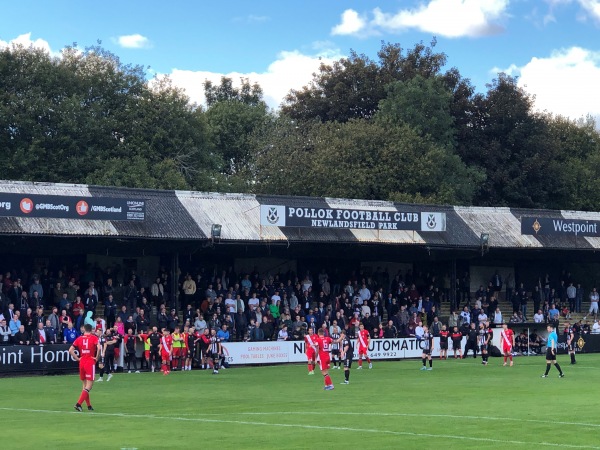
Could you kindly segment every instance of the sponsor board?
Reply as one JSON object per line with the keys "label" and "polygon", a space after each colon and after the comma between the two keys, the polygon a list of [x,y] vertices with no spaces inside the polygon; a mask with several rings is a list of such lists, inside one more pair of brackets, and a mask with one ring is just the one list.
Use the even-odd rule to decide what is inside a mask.
{"label": "sponsor board", "polygon": [[412,212],[346,209],[317,207],[294,207],[282,205],[261,205],[260,212],[260,226],[298,227],[345,229],[401,230],[424,231],[439,232],[446,231],[446,213],[434,212]]}
{"label": "sponsor board", "polygon": [[521,217],[521,235],[542,235],[583,236],[596,237],[600,236],[600,221],[590,220],[577,220],[560,218]]}
{"label": "sponsor board", "polygon": [[146,200],[128,199],[122,198],[64,196],[0,193],[0,216],[11,217],[58,218],[93,220],[126,220],[141,221],[145,220],[146,208]]}
{"label": "sponsor board", "polygon": [[[266,341],[268,342],[228,343],[221,343],[226,361],[232,365],[288,363],[306,362],[304,341]],[[374,360],[417,358],[421,357],[424,343],[414,338],[396,338],[392,339],[374,339],[370,341],[369,350],[369,357]],[[434,348],[431,356],[439,356],[439,338],[434,338]],[[355,349],[354,359],[357,359],[357,348],[356,341],[352,341]],[[453,350],[451,340],[449,346],[449,351]],[[461,345],[464,347],[466,339],[464,337]]]}
{"label": "sponsor board", "polygon": [[41,346],[37,345],[31,346],[16,345],[12,346],[0,346],[0,373],[32,372],[41,371],[54,371],[73,370],[78,368],[78,363],[74,361],[68,351],[71,346],[66,344],[56,344]]}

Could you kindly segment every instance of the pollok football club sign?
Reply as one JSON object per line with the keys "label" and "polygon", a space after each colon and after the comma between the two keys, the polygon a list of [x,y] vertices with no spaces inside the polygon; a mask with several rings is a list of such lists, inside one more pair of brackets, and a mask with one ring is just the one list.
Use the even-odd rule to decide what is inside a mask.
{"label": "pollok football club sign", "polygon": [[284,205],[261,205],[260,212],[260,224],[264,226],[351,229],[396,230],[428,231],[437,232],[446,231],[446,214],[438,212],[413,212],[393,210],[368,210],[333,208],[315,207],[296,207]]}
{"label": "pollok football club sign", "polygon": [[25,217],[71,219],[94,220],[127,220],[141,221],[145,220],[146,206],[146,200],[121,198],[64,196],[50,195],[0,193],[0,217]]}

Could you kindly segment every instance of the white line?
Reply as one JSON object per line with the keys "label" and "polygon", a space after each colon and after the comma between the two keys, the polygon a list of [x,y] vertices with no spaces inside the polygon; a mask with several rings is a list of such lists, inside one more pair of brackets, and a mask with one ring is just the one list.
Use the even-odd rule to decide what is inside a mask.
{"label": "white line", "polygon": [[169,420],[189,422],[210,423],[221,423],[241,425],[264,426],[272,427],[277,426],[281,427],[307,429],[313,429],[333,431],[346,431],[368,433],[386,434],[397,436],[405,436],[450,439],[491,443],[498,444],[509,444],[535,446],[543,446],[565,448],[594,449],[600,450],[600,447],[585,445],[566,444],[546,442],[531,442],[512,440],[503,440],[488,438],[470,437],[454,435],[420,433],[364,428],[358,428],[312,425],[249,421],[226,420],[218,419],[190,418],[169,416],[165,416],[134,414],[93,412],[89,414],[83,414],[76,412],[53,410],[43,410],[12,408],[4,408],[0,407],[0,410],[16,412],[65,414],[71,415],[94,416],[135,418],[144,418],[162,420]]}
{"label": "white line", "polygon": [[367,414],[371,416],[384,417],[406,417],[429,418],[441,418],[460,419],[479,420],[502,421],[508,421],[538,423],[552,425],[567,425],[587,427],[595,427],[600,428],[600,424],[594,423],[569,422],[559,421],[554,421],[550,422],[543,420],[514,418],[504,417],[455,415],[439,414],[391,413],[363,412],[339,412],[335,411],[331,412],[316,411],[304,412],[288,412],[240,412],[218,413],[178,413],[179,415],[190,416],[218,416],[253,415],[257,416],[262,415],[324,415],[328,416],[345,415],[353,416]]}

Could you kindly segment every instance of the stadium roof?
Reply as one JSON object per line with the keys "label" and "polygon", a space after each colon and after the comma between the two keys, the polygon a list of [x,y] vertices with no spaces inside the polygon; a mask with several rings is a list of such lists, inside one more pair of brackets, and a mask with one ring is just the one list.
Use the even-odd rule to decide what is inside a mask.
{"label": "stadium roof", "polygon": [[[239,243],[294,242],[327,243],[366,243],[455,248],[472,248],[480,246],[481,233],[489,233],[489,248],[508,249],[600,249],[600,238],[569,234],[522,234],[521,221],[522,217],[559,219],[567,221],[600,221],[600,213],[499,208],[422,205],[348,199],[209,193],[200,192],[134,189],[66,184],[40,183],[13,181],[0,181],[0,235],[123,238],[174,240],[210,240],[213,223],[222,225],[220,239],[224,242]],[[261,207],[265,205],[283,205],[294,208],[317,208],[410,213],[445,213],[446,231],[390,230],[282,226],[261,226]],[[8,196],[14,199],[29,196],[55,196],[88,199],[119,199],[123,201],[145,201],[144,220],[92,220],[75,217],[63,218],[20,216],[2,210],[2,203]]]}

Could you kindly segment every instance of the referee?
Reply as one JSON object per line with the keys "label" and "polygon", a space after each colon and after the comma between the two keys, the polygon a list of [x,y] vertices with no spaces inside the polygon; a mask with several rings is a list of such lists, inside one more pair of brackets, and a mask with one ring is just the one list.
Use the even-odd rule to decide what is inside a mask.
{"label": "referee", "polygon": [[553,364],[559,372],[559,378],[563,378],[564,374],[556,360],[556,353],[558,341],[558,337],[553,325],[547,325],[548,336],[547,341],[546,364],[546,369],[545,374],[540,377],[547,378],[551,367]]}

